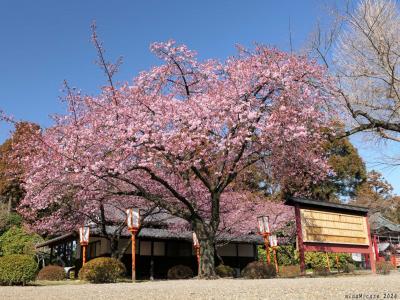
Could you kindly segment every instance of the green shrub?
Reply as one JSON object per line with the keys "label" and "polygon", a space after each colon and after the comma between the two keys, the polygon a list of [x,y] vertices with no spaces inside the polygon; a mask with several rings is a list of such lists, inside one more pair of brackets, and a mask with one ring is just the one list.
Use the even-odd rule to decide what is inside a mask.
{"label": "green shrub", "polygon": [[191,268],[187,266],[183,265],[178,265],[169,269],[167,274],[167,278],[170,279],[185,279],[192,278],[193,276],[193,272]]}
{"label": "green shrub", "polygon": [[313,270],[314,275],[321,276],[328,276],[330,273],[329,269],[327,268],[329,267],[323,266],[316,266]]}
{"label": "green shrub", "polygon": [[37,264],[33,257],[28,255],[14,254],[0,257],[0,285],[24,285],[29,282],[34,280],[37,272]]}
{"label": "green shrub", "polygon": [[354,264],[349,263],[345,264],[342,268],[344,273],[354,273],[356,268]]}
{"label": "green shrub", "polygon": [[39,235],[26,232],[25,230],[19,227],[13,226],[0,237],[0,251],[3,255],[20,254],[24,254],[31,255],[35,254],[35,244],[44,241]]}
{"label": "green shrub", "polygon": [[299,277],[301,274],[300,266],[298,265],[291,265],[287,266],[280,266],[279,269],[279,276],[281,277],[290,278]]}
{"label": "green shrub", "polygon": [[50,266],[46,266],[40,270],[36,278],[38,280],[39,280],[60,281],[65,279],[65,275],[66,275],[63,267],[54,265],[48,265]]}
{"label": "green shrub", "polygon": [[388,261],[378,261],[380,262],[376,262],[376,271],[378,274],[382,274],[385,275],[389,274],[392,269],[394,269],[394,267],[392,263]]}
{"label": "green shrub", "polygon": [[8,209],[5,209],[0,206],[0,236],[9,229],[14,226],[20,227],[22,223],[22,217],[16,213],[12,212],[10,213],[9,214]]}
{"label": "green shrub", "polygon": [[276,270],[274,265],[258,261],[256,261],[249,263],[242,271],[241,275],[245,278],[252,279],[258,279],[271,278],[276,277]]}
{"label": "green shrub", "polygon": [[[294,265],[299,263],[299,259],[295,249],[296,248],[290,245],[285,245],[283,246],[278,246],[276,249],[277,258],[279,266],[284,265]],[[259,246],[258,249],[258,256],[260,261],[264,261],[265,262],[267,261],[266,256],[266,251],[263,246]],[[273,261],[273,251],[270,251],[270,260]]]}
{"label": "green shrub", "polygon": [[[314,269],[318,267],[327,267],[327,264],[326,253],[322,252],[306,252],[305,255],[305,259],[306,267]],[[336,259],[336,255],[338,256],[339,266],[337,267],[341,268],[345,265],[349,263],[352,263],[353,261],[350,254],[344,254],[328,253],[328,257],[330,266],[336,268],[337,266]]]}
{"label": "green shrub", "polygon": [[235,275],[235,270],[231,267],[226,265],[220,264],[220,265],[216,267],[216,272],[218,276],[223,277],[234,277]]}
{"label": "green shrub", "polygon": [[79,279],[87,281],[94,283],[109,283],[116,282],[118,278],[122,277],[126,273],[125,267],[122,262],[114,258],[104,257],[100,257],[91,260],[84,265],[81,269],[79,273]]}

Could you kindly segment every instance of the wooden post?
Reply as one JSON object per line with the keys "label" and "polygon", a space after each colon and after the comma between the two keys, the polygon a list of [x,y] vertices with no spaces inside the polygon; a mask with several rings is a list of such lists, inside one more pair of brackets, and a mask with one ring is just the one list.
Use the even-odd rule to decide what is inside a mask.
{"label": "wooden post", "polygon": [[151,250],[150,267],[150,280],[154,280],[154,241],[151,241]]}
{"label": "wooden post", "polygon": [[378,247],[377,236],[375,235],[373,235],[373,244],[375,252],[375,260],[379,260],[379,251]]}
{"label": "wooden post", "polygon": [[370,227],[367,215],[365,218],[365,219],[367,226],[367,232],[369,240],[369,260],[371,268],[372,273],[376,273],[376,261],[373,248],[374,246],[371,237]]}
{"label": "wooden post", "polygon": [[326,256],[327,267],[329,272],[331,272],[330,264],[329,257],[327,252],[325,252]]}
{"label": "wooden post", "polygon": [[86,245],[82,245],[82,264],[83,266],[86,262],[86,247],[87,247]]}
{"label": "wooden post", "polygon": [[50,266],[52,264],[53,258],[53,245],[51,245],[51,246],[50,250],[51,248],[50,253]]}
{"label": "wooden post", "polygon": [[279,273],[279,269],[277,260],[276,247],[273,247],[273,251],[275,266],[277,275]]}
{"label": "wooden post", "polygon": [[268,264],[270,264],[271,263],[270,258],[269,240],[269,233],[264,233],[264,240],[266,251],[266,255]]}
{"label": "wooden post", "polygon": [[299,256],[300,262],[300,266],[301,274],[304,275],[305,275],[305,260],[303,240],[302,234],[301,223],[300,209],[298,204],[296,204],[295,207],[296,230],[298,244]]}
{"label": "wooden post", "polygon": [[336,255],[336,263],[337,271],[339,274],[339,261],[337,253]]}
{"label": "wooden post", "polygon": [[136,280],[136,237],[137,229],[130,229],[131,233],[132,254],[132,282],[135,282]]}

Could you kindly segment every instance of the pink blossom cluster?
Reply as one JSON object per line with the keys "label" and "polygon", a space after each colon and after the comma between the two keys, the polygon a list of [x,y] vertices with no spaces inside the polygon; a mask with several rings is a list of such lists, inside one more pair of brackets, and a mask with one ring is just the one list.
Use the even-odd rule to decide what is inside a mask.
{"label": "pink blossom cluster", "polygon": [[272,177],[283,185],[288,182],[296,182],[305,185],[323,179],[329,170],[321,145],[324,138],[321,129],[330,127],[322,107],[324,102],[330,100],[324,90],[330,89],[329,80],[322,68],[304,58],[261,46],[252,51],[240,49],[238,55],[221,62],[214,60],[199,61],[193,51],[172,41],[154,44],[150,48],[165,63],[140,73],[131,83],[122,84],[118,87],[105,86],[99,95],[94,96],[71,93],[67,94],[68,113],[54,117],[54,125],[32,139],[28,145],[36,150],[23,160],[27,170],[25,177],[26,196],[19,209],[37,230],[51,232],[76,228],[88,219],[97,221],[104,207],[122,211],[127,207],[138,206],[149,212],[156,207],[190,222],[199,217],[209,226],[220,232],[241,233],[255,231],[257,214],[275,215],[273,226],[277,228],[292,218],[292,211],[281,205],[271,205],[260,198],[252,199],[246,191],[234,192],[230,187],[236,176],[257,162],[263,161]]}

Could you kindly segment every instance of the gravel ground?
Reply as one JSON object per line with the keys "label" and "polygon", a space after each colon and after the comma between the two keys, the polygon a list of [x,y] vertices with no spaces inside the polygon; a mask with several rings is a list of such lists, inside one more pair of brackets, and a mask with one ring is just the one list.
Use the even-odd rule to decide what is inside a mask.
{"label": "gravel ground", "polygon": [[204,280],[160,281],[129,283],[105,284],[101,285],[87,284],[71,284],[44,286],[10,287],[0,287],[0,299],[87,299],[106,300],[117,299],[240,299],[344,299],[400,299],[400,272],[385,276],[371,275],[318,278],[283,279],[255,280],[234,279]]}

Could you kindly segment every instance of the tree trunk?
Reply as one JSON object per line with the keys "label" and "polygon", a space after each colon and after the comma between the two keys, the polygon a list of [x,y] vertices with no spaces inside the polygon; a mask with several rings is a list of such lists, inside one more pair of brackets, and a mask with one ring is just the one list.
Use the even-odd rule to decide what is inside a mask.
{"label": "tree trunk", "polygon": [[215,251],[214,242],[212,239],[208,238],[209,239],[199,239],[200,247],[200,263],[199,278],[211,279],[216,278],[215,265]]}
{"label": "tree trunk", "polygon": [[114,258],[119,259],[118,242],[118,240],[116,238],[112,237],[110,239],[110,243],[111,257]]}
{"label": "tree trunk", "polygon": [[193,225],[200,244],[200,264],[198,272],[198,277],[200,278],[211,279],[216,278],[215,265],[215,234],[209,230],[204,223],[200,220],[196,220]]}

